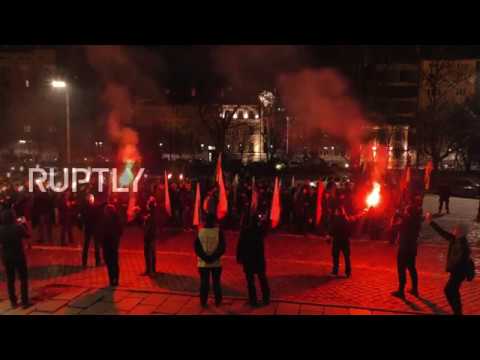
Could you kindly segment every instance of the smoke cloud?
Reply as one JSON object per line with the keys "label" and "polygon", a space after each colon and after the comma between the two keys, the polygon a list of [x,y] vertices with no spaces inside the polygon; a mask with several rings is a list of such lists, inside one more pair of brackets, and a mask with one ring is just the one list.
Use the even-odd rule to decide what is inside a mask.
{"label": "smoke cloud", "polygon": [[143,48],[130,48],[119,46],[86,46],[86,52],[87,60],[96,71],[104,87],[102,98],[104,104],[108,106],[109,112],[106,118],[107,133],[110,140],[118,146],[118,161],[123,162],[130,160],[137,162],[142,160],[138,149],[139,141],[138,133],[128,125],[131,121],[134,114],[133,96],[154,99],[158,99],[162,97],[153,75],[165,69],[165,63],[161,57],[157,56]]}
{"label": "smoke cloud", "polygon": [[348,81],[337,71],[333,69],[323,69],[317,70],[307,69],[299,72],[283,74],[278,77],[277,84],[283,101],[288,109],[296,118],[296,127],[302,127],[307,131],[320,130],[335,138],[343,140],[349,147],[351,153],[357,154],[363,139],[368,121],[364,115],[361,106],[350,94],[350,86]]}

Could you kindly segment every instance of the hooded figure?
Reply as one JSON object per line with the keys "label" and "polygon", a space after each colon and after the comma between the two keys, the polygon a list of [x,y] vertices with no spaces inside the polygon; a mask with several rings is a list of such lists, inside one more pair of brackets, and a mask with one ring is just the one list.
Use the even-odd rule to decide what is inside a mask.
{"label": "hooded figure", "polygon": [[444,289],[444,292],[451,307],[455,315],[462,315],[462,309],[460,289],[462,283],[467,277],[472,270],[471,267],[472,262],[470,257],[471,251],[468,243],[467,236],[469,229],[466,224],[460,224],[454,227],[453,232],[451,233],[444,230],[436,223],[431,220],[431,216],[429,213],[427,220],[435,231],[446,240],[449,242],[447,257],[446,271],[451,274]]}
{"label": "hooded figure", "polygon": [[222,270],[221,263],[221,258],[225,251],[225,240],[223,232],[218,226],[215,226],[215,213],[207,213],[205,226],[198,231],[198,235],[194,243],[194,249],[197,256],[197,264],[200,276],[200,299],[202,308],[207,306],[210,283],[210,275],[212,278],[216,306],[220,306],[222,301],[221,274]]}
{"label": "hooded figure", "polygon": [[266,234],[266,225],[261,214],[255,214],[250,221],[249,217],[245,217],[240,234],[237,249],[236,259],[238,263],[243,265],[243,269],[246,277],[250,306],[257,306],[257,301],[254,274],[258,276],[262,292],[263,302],[266,306],[270,301],[270,291],[266,274],[266,265],[264,249],[264,241]]}

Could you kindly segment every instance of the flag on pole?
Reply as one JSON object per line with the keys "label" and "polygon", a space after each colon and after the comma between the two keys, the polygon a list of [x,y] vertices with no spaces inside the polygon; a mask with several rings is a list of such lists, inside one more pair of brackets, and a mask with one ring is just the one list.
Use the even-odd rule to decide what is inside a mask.
{"label": "flag on pole", "polygon": [[427,163],[425,170],[425,176],[424,180],[425,184],[425,190],[429,190],[430,188],[431,177],[431,173],[433,169],[433,164],[431,160]]}
{"label": "flag on pole", "polygon": [[402,191],[405,191],[408,187],[410,183],[411,179],[411,173],[410,166],[407,165],[404,172],[403,177],[401,184]]}
{"label": "flag on pole", "polygon": [[274,190],[272,200],[270,219],[272,228],[274,228],[278,226],[280,219],[280,187],[278,177],[276,177],[275,180]]}
{"label": "flag on pole", "polygon": [[221,164],[221,154],[220,154],[218,159],[217,166],[217,172],[216,177],[219,188],[219,197],[217,209],[217,219],[219,220],[223,219],[226,215],[228,211],[228,203],[225,186],[223,178],[223,176]]}
{"label": "flag on pole", "polygon": [[255,177],[252,177],[252,189],[251,198],[250,211],[250,215],[252,215],[256,212],[258,205],[258,194],[255,183]]}
{"label": "flag on pole", "polygon": [[218,183],[220,182],[220,178],[222,175],[221,157],[222,154],[220,153],[218,156],[217,160],[216,173],[216,182]]}
{"label": "flag on pole", "polygon": [[194,210],[193,225],[195,226],[199,226],[200,224],[200,196],[201,198],[200,189],[200,185],[198,181],[196,187],[196,192]]}
{"label": "flag on pole", "polygon": [[316,220],[315,224],[318,226],[320,223],[322,215],[322,203],[323,193],[325,188],[323,183],[320,179],[318,182],[317,193],[317,200],[316,217],[315,221]]}
{"label": "flag on pole", "polygon": [[166,213],[170,216],[172,216],[172,212],[170,199],[169,192],[168,179],[166,170],[165,170],[164,174],[164,178],[165,196],[165,209]]}

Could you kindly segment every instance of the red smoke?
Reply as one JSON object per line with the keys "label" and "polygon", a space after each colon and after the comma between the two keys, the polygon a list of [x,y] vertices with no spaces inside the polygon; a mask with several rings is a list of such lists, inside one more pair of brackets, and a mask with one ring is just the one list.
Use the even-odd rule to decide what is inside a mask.
{"label": "red smoke", "polygon": [[86,51],[88,61],[95,69],[99,75],[104,85],[104,90],[102,96],[103,103],[108,106],[109,112],[106,120],[107,132],[110,140],[118,146],[117,160],[122,164],[127,160],[138,162],[142,160],[138,148],[139,138],[136,131],[127,126],[131,121],[134,110],[130,91],[134,88],[139,86],[140,80],[142,88],[147,84],[150,89],[153,88],[151,81],[145,80],[142,76],[127,50],[119,46],[87,46]]}
{"label": "red smoke", "polygon": [[130,160],[138,163],[141,159],[138,147],[139,140],[137,132],[124,125],[129,123],[133,114],[133,107],[128,89],[124,86],[116,84],[108,84],[103,95],[103,99],[111,110],[107,119],[107,130],[110,140],[117,144],[119,148],[118,155],[118,161],[123,162]]}
{"label": "red smoke", "polygon": [[278,87],[286,106],[296,118],[296,127],[310,131],[319,129],[331,136],[345,141],[349,146],[352,155],[356,155],[359,150],[368,122],[364,116],[360,104],[349,94],[350,86],[347,80],[339,73],[332,69],[313,70],[309,69],[300,72],[281,75],[277,81]]}

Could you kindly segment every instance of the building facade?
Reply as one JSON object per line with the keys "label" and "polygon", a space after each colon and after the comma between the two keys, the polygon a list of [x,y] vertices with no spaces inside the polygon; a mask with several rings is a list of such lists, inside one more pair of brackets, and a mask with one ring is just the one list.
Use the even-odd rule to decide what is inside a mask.
{"label": "building facade", "polygon": [[0,116],[5,125],[1,135],[7,147],[3,150],[13,155],[23,157],[36,157],[42,154],[50,160],[58,156],[57,148],[60,144],[58,134],[60,119],[65,119],[65,102],[64,97],[54,93],[50,86],[50,82],[57,73],[56,51],[49,49],[19,49],[21,50],[0,52]]}

